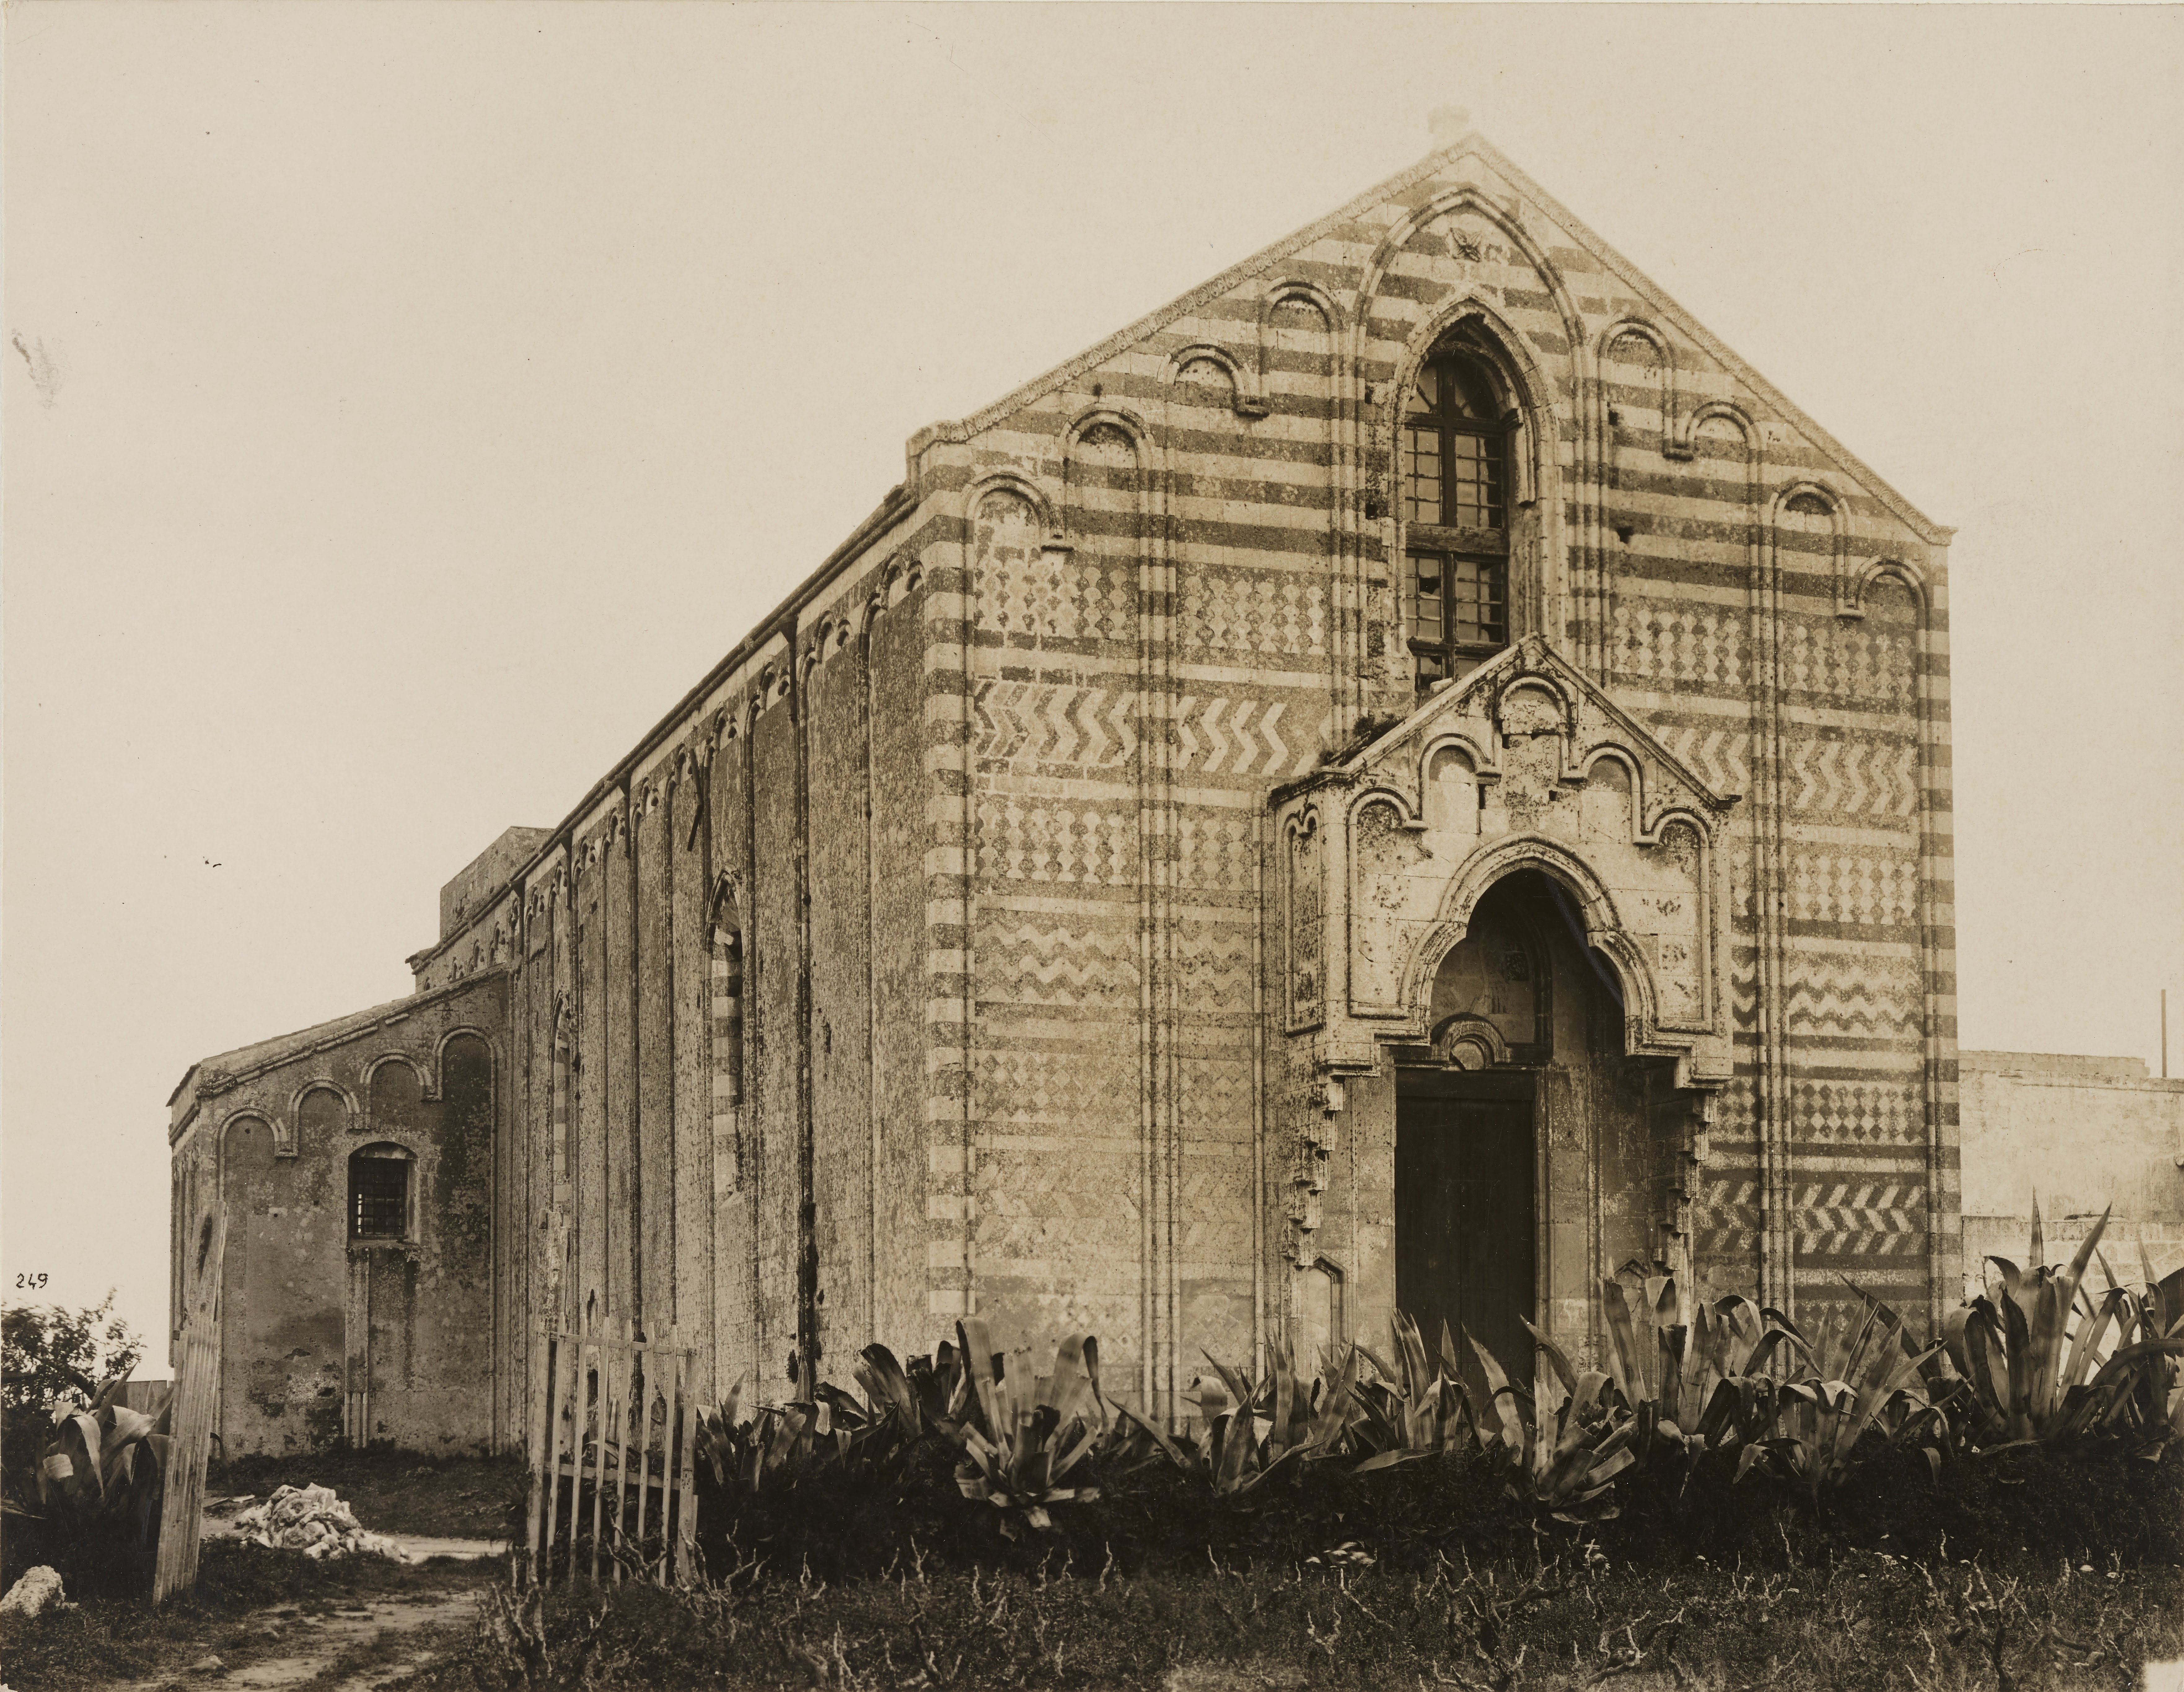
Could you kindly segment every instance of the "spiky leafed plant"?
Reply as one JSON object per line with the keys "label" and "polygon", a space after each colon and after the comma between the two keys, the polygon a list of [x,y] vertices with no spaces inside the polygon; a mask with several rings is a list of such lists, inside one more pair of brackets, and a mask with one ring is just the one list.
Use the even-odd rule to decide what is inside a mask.
{"label": "spiky leafed plant", "polygon": [[2183,1311],[2171,1314],[2159,1285],[2139,1295],[2114,1283],[2097,1300],[2082,1283],[2109,1217],[2105,1210],[2064,1270],[2046,1265],[2044,1237],[2036,1199],[2033,1207],[2031,1269],[1991,1255],[2001,1281],[1999,1297],[1982,1294],[1945,1318],[1944,1336],[1951,1361],[1970,1385],[1976,1434],[1988,1448],[2036,1443],[2060,1444],[2090,1436],[2125,1436],[2153,1450],[2184,1430],[2170,1402],[2179,1353],[2184,1353]]}
{"label": "spiky leafed plant", "polygon": [[832,1439],[822,1439],[821,1405],[801,1401],[777,1406],[761,1406],[747,1420],[738,1420],[737,1411],[742,1386],[739,1382],[722,1405],[699,1410],[693,1454],[700,1475],[727,1494],[750,1495],[789,1484],[810,1472],[836,1449]]}
{"label": "spiky leafed plant", "polygon": [[1203,1422],[1203,1434],[1190,1446],[1178,1443],[1127,1408],[1123,1411],[1179,1469],[1204,1479],[1218,1496],[1237,1496],[1334,1449],[1357,1416],[1357,1351],[1346,1350],[1343,1366],[1329,1378],[1307,1379],[1298,1373],[1292,1348],[1284,1341],[1269,1348],[1268,1372],[1257,1382],[1206,1354],[1218,1379],[1200,1382],[1195,1398]]}
{"label": "spiky leafed plant", "polygon": [[[2129,1416],[2132,1426],[2145,1432],[2145,1454],[2155,1455],[2169,1443],[2184,1443],[2184,1360],[2173,1351],[2164,1354],[2162,1369],[2147,1367],[2135,1371]],[[2184,1339],[2184,1266],[2157,1279],[2142,1242],[2137,1246],[2142,1280],[2130,1294],[2136,1333],[2120,1340],[2119,1347],[2157,1339]],[[2103,1273],[2114,1283],[2103,1261]]]}
{"label": "spiky leafed plant", "polygon": [[1914,1426],[1908,1419],[1883,1422],[1883,1412],[1900,1401],[1914,1410],[1928,1403],[1920,1371],[1940,1347],[1916,1348],[1902,1319],[1886,1305],[1856,1288],[1859,1305],[1828,1305],[1809,1334],[1778,1312],[1769,1312],[1786,1333],[1785,1349],[1791,1360],[1791,1377],[1775,1389],[1772,1428],[1766,1435],[1748,1440],[1739,1459],[1737,1479],[1763,1463],[1782,1478],[1803,1486],[1817,1503],[1825,1490],[1841,1483],[1860,1439],[1875,1428],[1906,1435]]}
{"label": "spiky leafed plant", "polygon": [[890,1418],[906,1439],[929,1431],[960,1444],[960,1425],[969,1405],[968,1387],[956,1347],[943,1343],[935,1359],[913,1358],[907,1370],[887,1346],[875,1343],[863,1348],[854,1372],[867,1397],[861,1406],[840,1389],[822,1383],[817,1393],[840,1402],[844,1416],[875,1424]]}
{"label": "spiky leafed plant", "polygon": [[961,1423],[963,1460],[956,1469],[956,1482],[964,1496],[993,1504],[1000,1512],[1000,1529],[1006,1537],[1019,1538],[1025,1528],[1051,1528],[1047,1506],[1058,1501],[1096,1499],[1097,1486],[1065,1484],[1066,1477],[1096,1448],[1107,1420],[1099,1388],[1097,1342],[1089,1335],[1066,1339],[1058,1345],[1050,1372],[1038,1378],[1008,1371],[1004,1356],[994,1350],[983,1320],[967,1317],[957,1325],[965,1373],[969,1380],[972,1411]]}
{"label": "spiky leafed plant", "polygon": [[1605,1394],[1610,1378],[1598,1371],[1575,1371],[1558,1348],[1527,1320],[1535,1345],[1533,1383],[1529,1390],[1513,1384],[1495,1357],[1475,1338],[1469,1340],[1485,1374],[1490,1398],[1501,1427],[1495,1435],[1480,1428],[1480,1446],[1490,1452],[1498,1444],[1507,1465],[1511,1492],[1568,1521],[1602,1519],[1617,1514],[1616,1506],[1601,1503],[1615,1478],[1635,1461],[1633,1447],[1639,1423],[1626,1412],[1618,1415]]}
{"label": "spiky leafed plant", "polygon": [[1618,1279],[1602,1279],[1602,1300],[1610,1368],[1617,1390],[1640,1426],[1634,1446],[1641,1459],[1663,1448],[1690,1459],[1706,1450],[1732,1449],[1756,1436],[1772,1421],[1775,1383],[1762,1372],[1768,1355],[1787,1337],[1752,1300],[1739,1294],[1693,1305],[1674,1276],[1652,1276],[1635,1287]]}
{"label": "spiky leafed plant", "polygon": [[1475,1435],[1479,1428],[1462,1378],[1456,1343],[1445,1321],[1441,1327],[1438,1366],[1429,1358],[1418,1324],[1410,1315],[1399,1310],[1390,1316],[1393,1369],[1368,1350],[1363,1353],[1375,1366],[1376,1378],[1359,1383],[1354,1390],[1360,1413],[1354,1422],[1353,1438],[1370,1453],[1356,1467],[1362,1473],[1444,1452],[1463,1444],[1467,1432]]}
{"label": "spiky leafed plant", "polygon": [[168,1428],[171,1402],[156,1417],[132,1410],[120,1400],[128,1378],[125,1372],[102,1384],[86,1409],[56,1415],[54,1437],[42,1450],[38,1472],[38,1491],[45,1517],[70,1547],[89,1556],[120,1562],[131,1578],[148,1581],[158,1547],[170,1440]]}

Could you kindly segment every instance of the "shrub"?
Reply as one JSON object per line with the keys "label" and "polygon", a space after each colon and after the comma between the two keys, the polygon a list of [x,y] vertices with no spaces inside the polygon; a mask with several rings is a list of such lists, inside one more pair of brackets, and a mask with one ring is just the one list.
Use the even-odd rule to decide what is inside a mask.
{"label": "shrub", "polygon": [[56,1413],[84,1409],[96,1399],[102,1382],[129,1376],[144,1352],[144,1340],[112,1311],[115,1296],[111,1289],[99,1305],[75,1311],[52,1305],[10,1306],[0,1312],[0,1453],[4,1453],[4,1494],[21,1507],[36,1504],[39,1455],[56,1433]]}
{"label": "shrub", "polygon": [[2163,1283],[2148,1283],[2140,1294],[2114,1283],[2097,1301],[2083,1288],[2083,1277],[2109,1218],[2105,1211],[2065,1268],[2059,1272],[2044,1264],[2044,1241],[2036,1200],[2031,1243],[2033,1267],[2022,1271],[2008,1259],[1989,1257],[2001,1277],[2000,1297],[1978,1296],[1944,1320],[1945,1343],[1955,1370],[1967,1380],[1973,1432],[1990,1447],[2023,1443],[2065,1444],[2088,1437],[2121,1438],[2150,1455],[2184,1432],[2184,1403],[2177,1399],[2176,1358],[2184,1347],[2184,1271]]}

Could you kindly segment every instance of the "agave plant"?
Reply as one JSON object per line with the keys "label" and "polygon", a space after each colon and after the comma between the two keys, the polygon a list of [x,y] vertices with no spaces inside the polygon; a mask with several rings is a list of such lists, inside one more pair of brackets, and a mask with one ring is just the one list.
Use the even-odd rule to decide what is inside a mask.
{"label": "agave plant", "polygon": [[1692,1306],[1674,1276],[1653,1276],[1635,1287],[1617,1279],[1602,1279],[1602,1292],[1610,1368],[1618,1393],[1640,1426],[1633,1447],[1641,1461],[1653,1450],[1666,1448],[1691,1459],[1704,1450],[1731,1449],[1754,1438],[1772,1422],[1775,1383],[1762,1372],[1767,1356],[1787,1337],[1751,1299],[1736,1294]]}
{"label": "agave plant", "polygon": [[1202,1477],[1218,1496],[1236,1496],[1335,1448],[1357,1416],[1357,1351],[1350,1349],[1339,1372],[1308,1381],[1297,1372],[1292,1347],[1285,1341],[1269,1349],[1268,1373],[1257,1382],[1206,1354],[1218,1379],[1199,1383],[1195,1400],[1206,1428],[1201,1443],[1187,1450],[1126,1408],[1122,1411],[1184,1472]]}
{"label": "agave plant", "polygon": [[[2158,1455],[2159,1446],[2170,1441],[2184,1441],[2184,1372],[2174,1352],[2163,1353],[2160,1367],[2143,1366],[2135,1371],[2129,1418],[2133,1428],[2145,1430],[2150,1455]],[[2142,1273],[2140,1289],[2131,1294],[2137,1333],[2119,1343],[2122,1344],[2184,1338],[2184,1266],[2157,1279],[2142,1242],[2138,1249]],[[2103,1261],[2103,1273],[2114,1283]]]}
{"label": "agave plant", "polygon": [[148,1579],[158,1547],[170,1439],[168,1431],[170,1403],[156,1418],[130,1408],[120,1400],[128,1377],[124,1373],[102,1384],[86,1408],[57,1416],[54,1438],[42,1449],[38,1472],[39,1498],[48,1520],[74,1545],[94,1554],[120,1558],[137,1575]]}
{"label": "agave plant", "polygon": [[1575,1371],[1558,1348],[1527,1320],[1535,1348],[1534,1384],[1529,1392],[1513,1384],[1493,1355],[1475,1339],[1469,1339],[1485,1372],[1490,1398],[1501,1422],[1498,1435],[1479,1431],[1481,1448],[1490,1451],[1497,1443],[1506,1456],[1511,1491],[1568,1521],[1602,1520],[1617,1514],[1617,1506],[1599,1503],[1616,1477],[1635,1461],[1636,1419],[1626,1413],[1618,1416],[1605,1394],[1610,1378],[1598,1371]]}
{"label": "agave plant", "polygon": [[2151,1280],[2142,1295],[2114,1283],[2097,1300],[2082,1284],[2109,1217],[2105,1210],[2064,1270],[2046,1265],[2044,1237],[2036,1199],[2031,1239],[2032,1266],[2025,1271],[2003,1257],[1988,1258],[2000,1273],[2000,1297],[1980,1295],[1945,1319],[1944,1335],[1952,1363],[1969,1383],[1977,1434],[1994,1447],[2035,1443],[2059,1444],[2092,1435],[2130,1436],[2151,1450],[2184,1431],[2173,1396],[2176,1356],[2184,1350],[2184,1311],[2170,1308],[2184,1301]]}
{"label": "agave plant", "polygon": [[776,1489],[809,1472],[834,1445],[822,1438],[821,1405],[805,1401],[760,1408],[748,1421],[737,1419],[740,1382],[722,1405],[699,1409],[693,1456],[701,1475],[724,1491],[748,1494]]}
{"label": "agave plant", "polygon": [[1391,1369],[1369,1351],[1363,1353],[1375,1366],[1379,1375],[1353,1389],[1359,1411],[1354,1421],[1355,1438],[1371,1452],[1356,1469],[1360,1474],[1461,1447],[1467,1432],[1476,1434],[1478,1425],[1462,1375],[1455,1340],[1445,1321],[1441,1327],[1438,1368],[1429,1360],[1418,1327],[1412,1316],[1398,1309],[1390,1318],[1395,1367]]}
{"label": "agave plant", "polygon": [[944,1342],[933,1359],[913,1358],[907,1370],[887,1346],[876,1343],[865,1347],[854,1372],[867,1399],[861,1406],[840,1389],[822,1383],[816,1395],[835,1404],[838,1417],[855,1425],[892,1420],[906,1439],[931,1430],[960,1444],[961,1427],[969,1408],[969,1383],[956,1348]]}
{"label": "agave plant", "polygon": [[1034,1379],[1007,1372],[1005,1357],[993,1350],[983,1320],[967,1317],[957,1325],[972,1412],[961,1422],[962,1459],[955,1477],[964,1496],[993,1504],[1001,1511],[1000,1529],[1007,1538],[1020,1538],[1025,1527],[1048,1530],[1053,1524],[1046,1506],[1063,1500],[1096,1499],[1096,1486],[1065,1484],[1066,1477],[1097,1447],[1106,1422],[1099,1383],[1097,1342],[1089,1335],[1066,1339],[1058,1345],[1050,1372]]}
{"label": "agave plant", "polygon": [[1901,1318],[1888,1306],[1856,1288],[1860,1305],[1827,1306],[1809,1336],[1780,1312],[1769,1312],[1786,1336],[1785,1345],[1793,1355],[1793,1375],[1775,1391],[1771,1432],[1749,1439],[1738,1461],[1737,1479],[1763,1463],[1784,1479],[1804,1485],[1817,1503],[1824,1489],[1840,1484],[1860,1439],[1875,1429],[1907,1439],[1920,1426],[1914,1415],[1883,1416],[1895,1406],[1914,1413],[1929,1404],[1920,1371],[1941,1348],[1917,1349]]}

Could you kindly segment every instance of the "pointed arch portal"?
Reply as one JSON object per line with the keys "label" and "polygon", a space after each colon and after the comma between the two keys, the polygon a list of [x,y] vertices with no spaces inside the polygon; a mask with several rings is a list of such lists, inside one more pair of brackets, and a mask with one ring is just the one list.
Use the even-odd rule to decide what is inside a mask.
{"label": "pointed arch portal", "polygon": [[1292,1332],[1305,1343],[1368,1335],[1399,1305],[1437,1345],[1442,1326],[1469,1333],[1518,1370],[1527,1366],[1525,1320],[1578,1345],[1588,1339],[1591,1290],[1602,1273],[1675,1260],[1693,1146],[1713,1092],[1732,1073],[1720,941],[1726,925],[1714,842],[1733,797],[1715,793],[1549,648],[1530,637],[1432,697],[1411,717],[1346,762],[1275,793],[1276,838],[1284,844],[1270,946],[1286,971],[1288,1056],[1298,1088],[1288,1208]]}

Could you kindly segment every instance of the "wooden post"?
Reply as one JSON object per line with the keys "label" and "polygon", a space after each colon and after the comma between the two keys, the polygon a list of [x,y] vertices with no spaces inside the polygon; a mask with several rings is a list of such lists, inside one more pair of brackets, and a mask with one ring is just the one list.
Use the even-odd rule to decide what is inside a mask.
{"label": "wooden post", "polygon": [[688,1585],[692,1578],[694,1551],[694,1470],[695,1417],[694,1352],[677,1351],[674,1365],[675,1391],[670,1411],[671,1464],[663,1479],[663,1528],[666,1516],[665,1500],[670,1486],[680,1489],[673,1552],[672,1578],[677,1585]]}
{"label": "wooden post", "polygon": [[542,1565],[540,1534],[545,1521],[542,1489],[553,1485],[554,1475],[548,1444],[550,1383],[549,1361],[553,1343],[550,1328],[543,1322],[534,1325],[533,1350],[530,1361],[530,1398],[526,1450],[531,1479],[526,1513],[525,1543],[529,1558],[532,1579],[537,1579]]}
{"label": "wooden post", "polygon": [[637,1355],[638,1482],[633,1538],[642,1554],[651,1486],[650,1453],[651,1408],[658,1389],[655,1372],[656,1366],[654,1354],[641,1346]]}
{"label": "wooden post", "polygon": [[220,1364],[220,1300],[226,1233],[225,1208],[216,1205],[201,1227],[202,1245],[184,1299],[185,1327],[174,1393],[169,1460],[163,1486],[161,1527],[154,1572],[153,1602],[159,1605],[176,1594],[193,1591],[198,1573],[203,1490]]}

